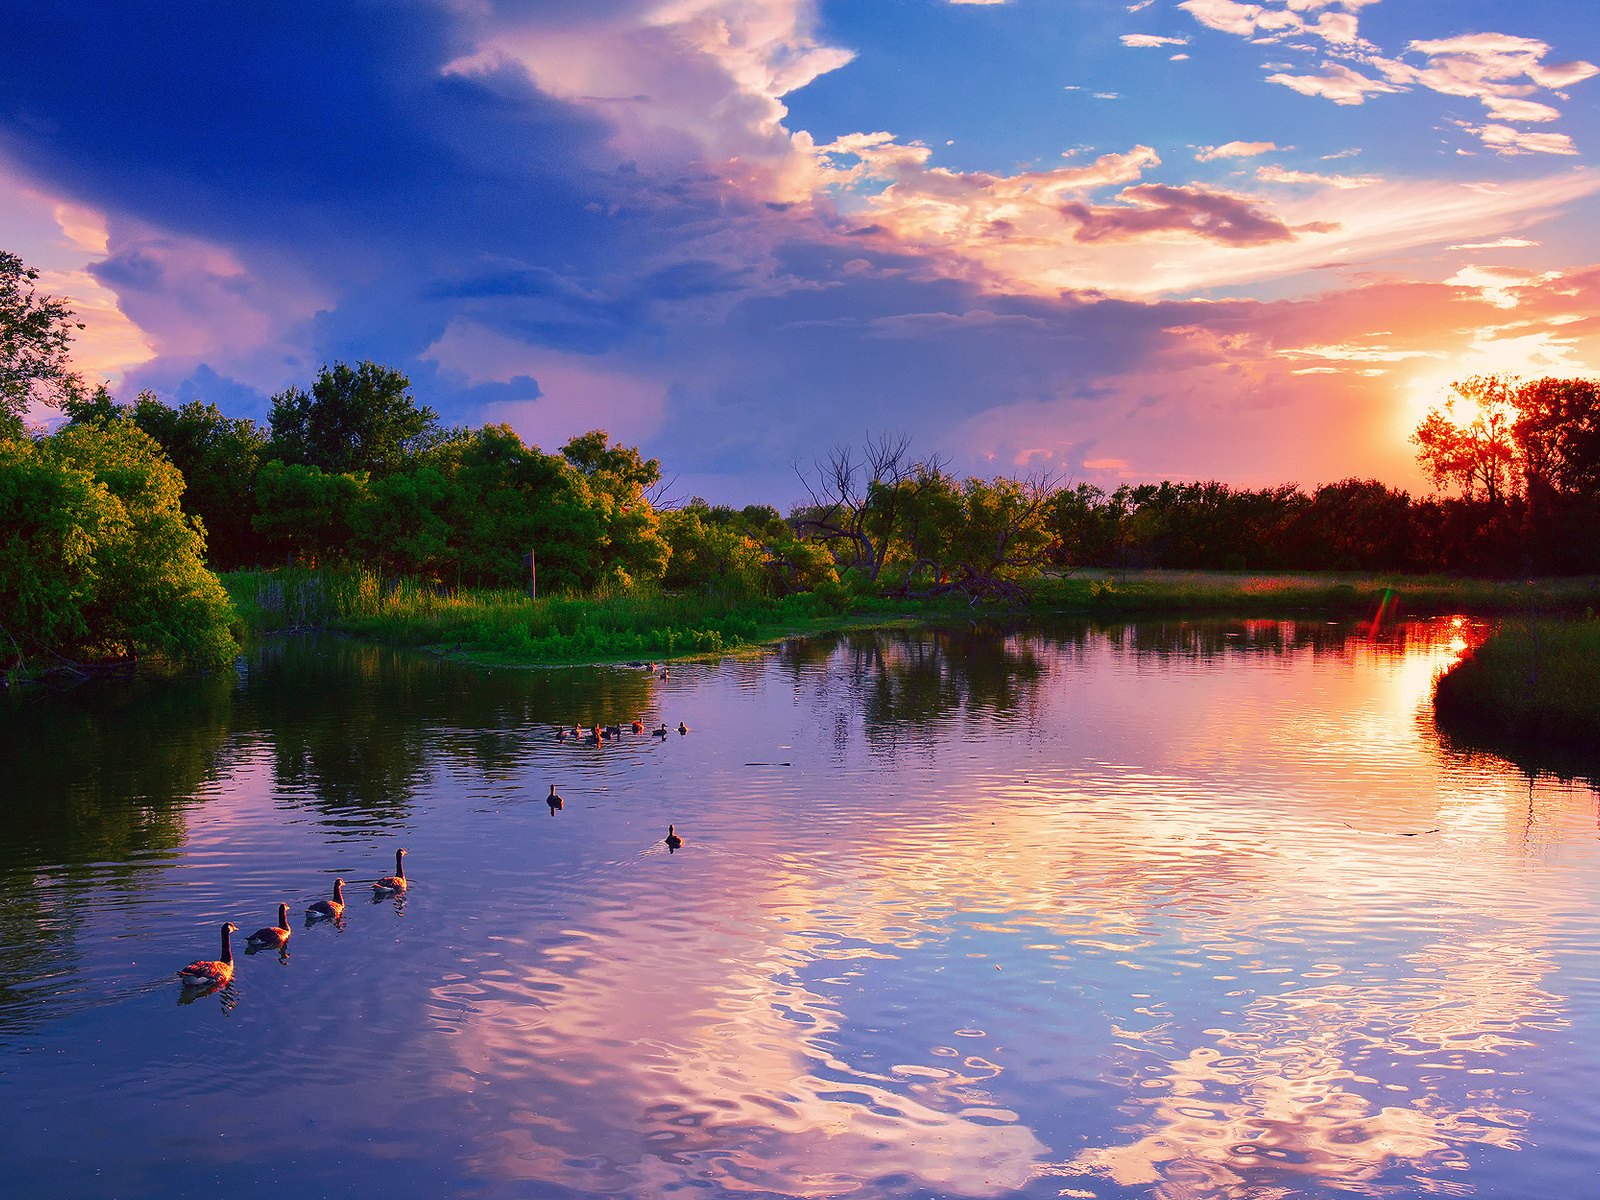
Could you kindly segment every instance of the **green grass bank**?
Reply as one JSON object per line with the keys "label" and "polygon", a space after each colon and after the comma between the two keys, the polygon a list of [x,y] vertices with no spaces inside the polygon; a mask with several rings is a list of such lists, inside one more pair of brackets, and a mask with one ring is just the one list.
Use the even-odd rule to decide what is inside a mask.
{"label": "green grass bank", "polygon": [[1532,741],[1593,748],[1600,747],[1600,619],[1508,621],[1436,681],[1435,709],[1441,717],[1485,730]]}
{"label": "green grass bank", "polygon": [[1105,617],[1183,611],[1289,615],[1304,610],[1395,615],[1443,612],[1508,613],[1600,607],[1600,578],[1516,581],[1352,575],[1155,571],[1133,572],[1075,571],[1038,580],[1031,603],[1021,607],[972,609],[957,596],[934,600],[885,597],[846,582],[778,600],[667,593],[649,586],[582,596],[552,596],[530,601],[520,592],[505,590],[462,591],[447,596],[417,581],[386,581],[366,570],[285,570],[233,572],[222,577],[245,631],[264,632],[321,627],[391,644],[451,652],[488,664],[553,664],[713,655],[798,634],[985,615],[1079,614]]}

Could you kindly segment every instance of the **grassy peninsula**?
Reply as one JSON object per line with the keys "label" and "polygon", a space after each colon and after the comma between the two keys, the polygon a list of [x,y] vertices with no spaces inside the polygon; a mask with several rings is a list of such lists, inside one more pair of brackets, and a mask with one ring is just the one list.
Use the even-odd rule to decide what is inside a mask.
{"label": "grassy peninsula", "polygon": [[1572,621],[1539,620],[1507,622],[1438,679],[1435,695],[1436,710],[1444,719],[1526,740],[1600,749],[1600,621],[1592,618]]}

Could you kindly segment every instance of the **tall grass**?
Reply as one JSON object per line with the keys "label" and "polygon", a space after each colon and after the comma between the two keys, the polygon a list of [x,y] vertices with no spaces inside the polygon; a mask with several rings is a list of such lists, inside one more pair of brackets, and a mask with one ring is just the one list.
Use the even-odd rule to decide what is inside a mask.
{"label": "tall grass", "polygon": [[719,653],[862,607],[890,609],[890,603],[839,592],[808,593],[775,600],[757,598],[741,602],[697,593],[671,594],[646,583],[582,596],[558,595],[532,600],[515,590],[474,590],[448,594],[415,580],[384,580],[369,570],[305,570],[237,571],[222,577],[243,622],[251,629],[270,632],[312,627],[348,632],[393,644],[458,648],[482,657],[533,664]]}
{"label": "tall grass", "polygon": [[1505,624],[1436,681],[1435,707],[1442,716],[1523,738],[1600,747],[1600,621],[1591,619],[1570,621],[1536,620]]}

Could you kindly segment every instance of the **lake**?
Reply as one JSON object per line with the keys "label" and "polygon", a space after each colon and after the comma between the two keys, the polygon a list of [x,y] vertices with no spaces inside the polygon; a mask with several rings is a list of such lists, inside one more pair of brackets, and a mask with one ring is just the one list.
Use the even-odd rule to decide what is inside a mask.
{"label": "lake", "polygon": [[[36,1197],[883,1197],[1560,1197],[1592,1194],[1600,1169],[1600,878],[1596,793],[1580,768],[1553,774],[1440,734],[1431,715],[1430,681],[1463,647],[1463,619],[1368,623],[1170,618],[1126,624],[969,625],[800,639],[745,657],[672,666],[667,680],[629,668],[486,669],[327,636],[266,641],[230,671],[184,680],[143,679],[0,703],[0,1151],[9,1195]],[[207,996],[184,995],[174,972],[218,951],[220,925],[272,926],[280,901],[292,912],[288,953],[237,954],[234,984]],[[558,741],[555,727],[634,720],[673,731]],[[348,882],[343,923],[303,924],[337,877]],[[372,896],[402,846],[411,885],[403,898]]]}

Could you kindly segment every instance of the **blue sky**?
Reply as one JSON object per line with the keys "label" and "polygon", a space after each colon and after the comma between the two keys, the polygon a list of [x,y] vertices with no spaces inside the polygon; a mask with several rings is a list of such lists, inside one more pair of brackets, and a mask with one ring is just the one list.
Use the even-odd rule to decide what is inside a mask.
{"label": "blue sky", "polygon": [[261,418],[274,391],[309,380],[324,360],[374,358],[410,372],[420,396],[453,422],[505,421],[547,448],[594,426],[660,457],[685,494],[786,505],[799,497],[792,466],[875,431],[899,430],[968,473],[1049,473],[1104,484],[1169,477],[1309,485],[1354,475],[1422,488],[1405,436],[1450,379],[1484,370],[1587,375],[1600,361],[1596,335],[1600,18],[1593,5],[1194,0],[1152,3],[736,0],[378,3],[331,2],[246,11],[164,4],[13,8],[0,49],[0,245],[24,255],[84,316],[79,365],[127,394],[143,388]]}

